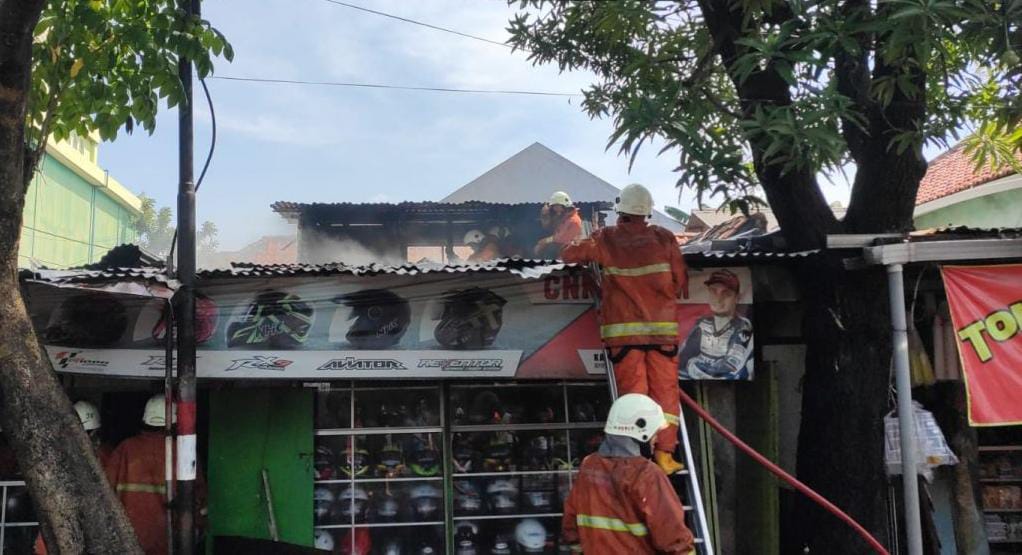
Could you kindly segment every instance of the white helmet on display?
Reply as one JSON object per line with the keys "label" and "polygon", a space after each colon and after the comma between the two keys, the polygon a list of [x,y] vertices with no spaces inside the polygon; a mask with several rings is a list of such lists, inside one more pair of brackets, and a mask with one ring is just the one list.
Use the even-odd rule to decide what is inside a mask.
{"label": "white helmet on display", "polygon": [[568,208],[572,208],[572,202],[569,195],[565,192],[561,191],[557,191],[552,194],[547,204],[553,205],[557,205],[562,206]]}
{"label": "white helmet on display", "polygon": [[485,234],[481,231],[477,229],[474,229],[467,232],[464,237],[463,243],[466,245],[473,246],[482,243],[485,238]]}
{"label": "white helmet on display", "polygon": [[[158,427],[162,427],[166,425],[166,415],[165,417],[166,405],[165,397],[163,394],[153,395],[147,402],[143,414],[143,423],[148,426]],[[176,407],[173,407],[173,420],[176,424]]]}
{"label": "white helmet on display", "polygon": [[651,217],[653,210],[653,201],[650,191],[640,184],[631,184],[622,189],[619,196],[616,200],[615,209],[617,213],[641,216],[646,217]]}
{"label": "white helmet on display", "polygon": [[333,551],[335,548],[335,542],[331,533],[325,530],[316,530],[314,534],[314,547],[318,550]]}
{"label": "white helmet on display", "polygon": [[101,419],[98,410],[93,404],[86,401],[79,401],[74,403],[73,407],[85,431],[91,431],[101,428]]}
{"label": "white helmet on display", "polygon": [[526,553],[541,553],[544,551],[546,542],[546,531],[542,524],[536,519],[525,519],[518,523],[515,530],[515,539],[520,549]]}
{"label": "white helmet on display", "polygon": [[667,426],[667,422],[661,407],[647,395],[633,393],[621,396],[611,406],[604,429],[605,433],[630,437],[644,443],[650,441],[657,432]]}

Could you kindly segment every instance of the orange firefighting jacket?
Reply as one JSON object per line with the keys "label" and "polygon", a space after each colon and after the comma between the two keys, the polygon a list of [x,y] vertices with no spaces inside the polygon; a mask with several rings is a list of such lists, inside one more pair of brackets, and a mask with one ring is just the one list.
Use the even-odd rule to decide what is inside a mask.
{"label": "orange firefighting jacket", "polygon": [[494,260],[501,257],[500,245],[497,239],[491,236],[487,236],[483,241],[478,250],[472,253],[468,258],[468,262],[484,262]]}
{"label": "orange firefighting jacket", "polygon": [[683,508],[664,473],[654,464],[641,456],[613,457],[591,454],[583,460],[579,474],[565,503],[562,524],[562,541],[576,546],[581,542],[581,550],[587,555],[650,554],[656,553],[687,554],[693,550],[693,535],[685,525]]}
{"label": "orange firefighting jacket", "polygon": [[565,262],[580,263],[600,263],[602,276],[601,336],[608,346],[644,345],[678,345],[677,298],[687,295],[687,278],[686,269],[677,240],[671,232],[659,226],[649,225],[641,218],[632,218],[622,215],[617,225],[598,230],[590,237],[571,244],[562,251],[561,257]]}
{"label": "orange firefighting jacket", "polygon": [[[125,509],[142,549],[148,555],[166,555],[167,547],[166,497],[164,434],[158,431],[144,430],[139,434],[122,441],[114,451],[106,468],[108,480]],[[196,524],[202,526],[205,503],[205,483],[199,478],[195,484],[196,505],[201,509],[196,516]]]}

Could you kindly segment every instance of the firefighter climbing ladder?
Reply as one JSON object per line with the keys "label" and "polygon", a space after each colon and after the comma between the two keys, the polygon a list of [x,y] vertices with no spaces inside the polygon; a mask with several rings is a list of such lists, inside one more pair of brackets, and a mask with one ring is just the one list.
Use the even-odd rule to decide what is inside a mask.
{"label": "firefighter climbing ladder", "polygon": [[[679,442],[684,454],[686,468],[673,476],[681,476],[685,485],[685,501],[690,504],[685,506],[687,525],[695,537],[695,551],[701,555],[714,555],[713,548],[698,478],[695,471],[695,466],[688,432],[685,420],[683,407],[679,406]],[[612,401],[617,399],[617,388],[613,365],[609,352],[604,348],[604,355],[610,396]]]}

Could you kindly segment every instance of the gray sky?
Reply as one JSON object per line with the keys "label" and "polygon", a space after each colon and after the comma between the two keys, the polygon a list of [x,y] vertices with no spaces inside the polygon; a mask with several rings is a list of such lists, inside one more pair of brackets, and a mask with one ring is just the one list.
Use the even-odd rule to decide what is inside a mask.
{"label": "gray sky", "polygon": [[[677,154],[669,152],[657,158],[658,145],[646,146],[629,174],[627,159],[604,147],[612,128],[609,121],[591,120],[579,109],[579,98],[487,95],[265,84],[208,80],[218,120],[217,151],[198,199],[198,217],[218,224],[222,249],[236,249],[262,235],[288,232],[288,228],[268,207],[276,200],[335,202],[437,200],[537,140],[618,187],[637,181],[652,189],[658,207],[669,205],[691,208],[693,196],[675,189]],[[217,63],[217,75],[315,81],[343,81],[417,86],[577,92],[593,81],[591,73],[579,72],[561,74],[552,66],[533,67],[522,53],[511,53],[510,49],[342,7],[323,0],[205,0],[202,14],[229,37],[237,54],[233,64]],[[100,164],[131,189],[155,197],[159,205],[176,205],[177,112],[163,110],[153,137],[140,132],[101,146]],[[515,10],[501,0],[349,0],[358,5],[500,41],[507,39],[506,25]],[[196,139],[196,172],[200,170],[209,142],[209,113],[199,96]],[[847,187],[823,184],[829,199],[846,201]]]}

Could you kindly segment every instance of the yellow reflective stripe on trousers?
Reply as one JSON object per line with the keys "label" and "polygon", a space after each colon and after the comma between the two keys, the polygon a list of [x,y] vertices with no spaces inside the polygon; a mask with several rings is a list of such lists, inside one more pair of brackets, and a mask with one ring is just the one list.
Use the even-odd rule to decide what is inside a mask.
{"label": "yellow reflective stripe on trousers", "polygon": [[158,485],[138,483],[121,483],[116,486],[116,492],[133,492],[142,493],[165,494],[166,490],[166,486],[163,484]]}
{"label": "yellow reflective stripe on trousers", "polygon": [[678,326],[677,322],[634,322],[630,323],[623,323],[602,325],[600,329],[602,338],[608,338],[649,335],[658,335],[669,336],[678,334]]}
{"label": "yellow reflective stripe on trousers", "polygon": [[669,263],[659,263],[633,268],[604,267],[603,272],[608,275],[626,276],[630,277],[641,276],[657,273],[667,273],[671,272],[671,267]]}
{"label": "yellow reflective stripe on trousers", "polygon": [[677,426],[680,425],[679,416],[667,413],[664,413],[665,419],[668,424]]}
{"label": "yellow reflective stripe on trousers", "polygon": [[576,517],[576,522],[578,526],[619,532],[626,532],[639,537],[646,536],[649,532],[643,523],[628,523],[616,518],[578,514]]}

